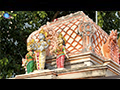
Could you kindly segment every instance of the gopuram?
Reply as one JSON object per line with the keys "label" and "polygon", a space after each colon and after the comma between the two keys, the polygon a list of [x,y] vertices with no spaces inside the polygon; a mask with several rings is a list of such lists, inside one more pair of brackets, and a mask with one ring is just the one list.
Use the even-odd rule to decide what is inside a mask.
{"label": "gopuram", "polygon": [[102,77],[115,76],[120,75],[119,54],[119,49],[117,41],[117,30],[111,30],[111,32],[109,36],[105,31],[86,15],[82,11],[78,11],[80,12],[72,13],[69,15],[63,16],[57,19],[56,21],[52,22],[47,22],[46,25],[41,26],[39,29],[31,33],[27,39],[27,49],[28,53],[26,54],[25,58],[22,59],[22,66],[24,66],[26,73],[21,75],[17,75],[16,74],[15,79],[85,79]]}

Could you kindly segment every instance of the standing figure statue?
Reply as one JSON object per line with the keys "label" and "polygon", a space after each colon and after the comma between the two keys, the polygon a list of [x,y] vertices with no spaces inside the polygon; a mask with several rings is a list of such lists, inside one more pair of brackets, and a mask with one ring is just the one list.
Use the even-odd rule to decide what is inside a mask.
{"label": "standing figure statue", "polygon": [[51,23],[47,22],[47,26],[45,30],[47,33],[47,35],[46,40],[50,40],[49,46],[46,50],[47,57],[48,56],[53,56],[55,54],[53,53],[52,53],[55,49],[57,41],[58,33],[55,32],[55,29],[54,31],[52,26],[50,26],[50,24]]}
{"label": "standing figure statue", "polygon": [[22,67],[23,65],[27,73],[33,72],[35,69],[35,55],[30,46],[29,45],[27,50],[30,51],[26,54],[25,59],[23,57],[22,62]]}
{"label": "standing figure statue", "polygon": [[62,38],[58,38],[58,46],[57,46],[55,51],[56,55],[56,60],[57,68],[64,68],[64,64],[65,56],[68,58],[69,58],[67,54],[66,53],[65,46],[63,44],[63,39]]}
{"label": "standing figure statue", "polygon": [[45,39],[45,35],[44,34],[40,32],[39,35],[39,37],[38,37],[40,41],[37,43],[37,47],[38,45],[36,52],[36,60],[37,66],[37,70],[43,70],[45,66],[46,54],[45,48],[46,49],[47,49],[49,45],[48,42],[49,44],[49,39],[47,42]]}

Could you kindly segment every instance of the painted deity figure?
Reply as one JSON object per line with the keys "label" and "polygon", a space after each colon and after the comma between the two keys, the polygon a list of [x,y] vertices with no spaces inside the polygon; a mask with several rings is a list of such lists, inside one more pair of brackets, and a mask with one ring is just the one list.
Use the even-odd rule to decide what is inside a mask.
{"label": "painted deity figure", "polygon": [[47,49],[48,53],[48,54],[53,55],[55,55],[56,59],[57,68],[64,68],[64,64],[65,56],[65,54],[67,58],[69,58],[67,54],[66,53],[65,48],[65,44],[66,40],[65,39],[59,31],[58,33],[53,30],[52,27],[52,25],[51,27],[49,22],[48,21],[47,26],[46,32],[48,33],[48,37],[45,39],[50,39],[51,42],[49,48]]}
{"label": "painted deity figure", "polygon": [[46,49],[47,49],[49,45],[48,42],[49,44],[49,40],[47,41],[45,41],[45,35],[43,33],[39,33],[39,37],[37,38],[39,38],[39,42],[37,44],[38,47],[37,48],[35,57],[36,57],[37,70],[43,70],[45,66],[46,54],[45,48]]}
{"label": "painted deity figure", "polygon": [[55,50],[55,48],[57,45],[57,39],[58,35],[55,31],[54,29],[53,31],[52,25],[51,27],[49,22],[47,22],[47,28],[45,29],[48,35],[47,34],[46,40],[50,40],[49,46],[46,50],[47,56],[50,56],[54,54],[55,53],[51,53]]}
{"label": "painted deity figure", "polygon": [[66,53],[65,46],[63,44],[63,39],[62,38],[58,38],[58,46],[57,46],[55,51],[54,51],[56,54],[56,60],[57,68],[64,68],[65,55],[68,59],[69,58],[67,54]]}
{"label": "painted deity figure", "polygon": [[28,46],[28,52],[25,57],[25,60],[23,57],[22,62],[22,67],[23,65],[27,73],[33,72],[35,69],[35,54],[32,50],[30,46]]}

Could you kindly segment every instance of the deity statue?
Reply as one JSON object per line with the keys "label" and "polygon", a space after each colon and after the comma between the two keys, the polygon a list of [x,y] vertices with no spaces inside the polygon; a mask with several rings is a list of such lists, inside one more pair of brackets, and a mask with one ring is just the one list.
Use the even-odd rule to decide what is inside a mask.
{"label": "deity statue", "polygon": [[24,66],[26,72],[29,73],[34,71],[35,69],[35,55],[34,50],[33,52],[30,46],[28,46],[28,50],[27,48],[28,52],[25,57],[25,58],[26,59],[22,58],[22,66]]}
{"label": "deity statue", "polygon": [[46,49],[47,49],[49,45],[50,41],[51,40],[47,40],[46,42],[45,37],[46,36],[48,35],[43,31],[45,30],[42,29],[39,34],[39,35],[38,39],[39,37],[39,42],[37,44],[37,50],[35,52],[36,61],[37,65],[37,70],[43,70],[45,66],[46,54],[45,48]]}
{"label": "deity statue", "polygon": [[68,58],[69,58],[67,54],[66,53],[65,46],[63,44],[63,39],[62,38],[58,38],[58,44],[55,51],[54,51],[56,54],[56,60],[57,68],[64,68],[64,64],[65,56]]}
{"label": "deity statue", "polygon": [[47,34],[46,40],[50,40],[49,46],[46,50],[47,54],[47,56],[55,55],[53,52],[55,49],[57,45],[57,41],[58,33],[55,32],[55,30],[53,30],[52,25],[51,27],[49,22],[47,22],[47,28],[44,30],[48,33]]}
{"label": "deity statue", "polygon": [[67,54],[66,53],[65,46],[66,40],[59,31],[57,34],[57,31],[56,33],[54,29],[53,31],[52,25],[51,27],[49,22],[47,22],[47,27],[46,31],[48,34],[47,38],[45,38],[50,40],[50,44],[48,50],[47,48],[47,53],[51,55],[54,55],[56,58],[56,63],[58,68],[64,68],[64,64],[65,56],[65,54],[67,58],[69,58]]}

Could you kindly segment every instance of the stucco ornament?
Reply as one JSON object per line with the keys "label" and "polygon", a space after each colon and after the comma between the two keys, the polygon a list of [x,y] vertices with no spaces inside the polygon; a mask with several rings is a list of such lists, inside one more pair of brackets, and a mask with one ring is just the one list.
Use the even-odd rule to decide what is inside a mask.
{"label": "stucco ornament", "polygon": [[118,54],[118,50],[117,41],[117,37],[118,33],[117,35],[117,30],[114,31],[112,30],[105,44],[102,45],[102,50],[101,48],[103,56],[108,59],[111,59],[118,63],[119,63],[119,60],[113,56],[114,53],[114,55]]}

